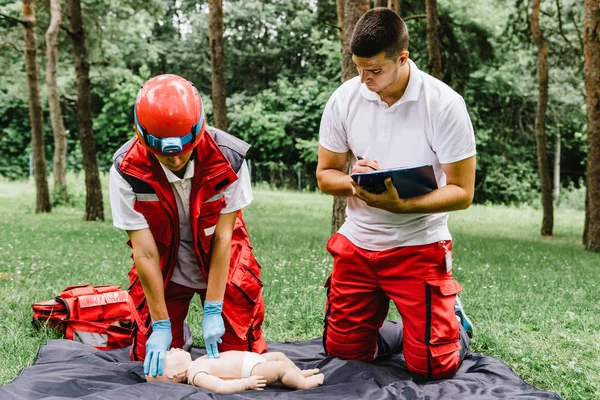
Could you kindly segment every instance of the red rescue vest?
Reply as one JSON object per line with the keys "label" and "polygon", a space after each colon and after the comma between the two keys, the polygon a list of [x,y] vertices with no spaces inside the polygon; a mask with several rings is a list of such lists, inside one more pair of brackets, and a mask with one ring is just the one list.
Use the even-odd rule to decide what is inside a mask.
{"label": "red rescue vest", "polygon": [[[175,197],[171,187],[157,159],[149,153],[138,140],[134,139],[124,154],[117,152],[115,159],[115,165],[130,184],[134,180],[133,188],[137,198],[134,209],[144,215],[156,242],[160,255],[160,263],[165,289],[176,265],[179,243],[179,222]],[[205,134],[194,151],[196,159],[190,202],[190,214],[194,248],[200,270],[206,282],[208,282],[210,253],[213,233],[222,209],[226,206],[224,198],[216,196],[237,179],[237,175],[230,162],[212,136],[213,132]],[[232,237],[231,261],[224,300],[223,315],[230,323],[239,338],[246,340],[249,334],[256,338],[260,337],[262,333],[261,327],[264,316],[264,305],[260,275],[260,266],[254,257],[247,230],[240,210],[237,217]],[[142,333],[147,333],[151,323],[151,319],[142,286],[134,264],[129,274],[130,278],[129,293],[133,300],[136,311],[136,324]],[[231,136],[217,130],[217,134]],[[208,202],[206,201],[215,197],[219,199]]]}

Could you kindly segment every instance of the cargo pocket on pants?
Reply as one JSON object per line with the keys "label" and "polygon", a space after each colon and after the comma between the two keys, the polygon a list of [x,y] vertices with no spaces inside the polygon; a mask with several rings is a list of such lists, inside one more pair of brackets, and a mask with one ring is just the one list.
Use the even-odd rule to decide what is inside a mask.
{"label": "cargo pocket on pants", "polygon": [[428,379],[445,379],[454,376],[460,364],[460,353],[461,345],[457,342],[449,343],[429,346]]}
{"label": "cargo pocket on pants", "polygon": [[457,342],[459,338],[459,332],[458,323],[454,311],[454,306],[457,293],[463,290],[460,284],[453,279],[446,279],[442,280],[426,280],[426,343],[432,345],[438,345]]}
{"label": "cargo pocket on pants", "polygon": [[247,340],[247,334],[255,317],[256,308],[262,301],[262,290],[263,284],[259,276],[260,268],[253,255],[250,247],[244,246],[241,250],[239,262],[231,276],[226,288],[223,310],[224,315],[227,317],[238,337],[244,340]]}

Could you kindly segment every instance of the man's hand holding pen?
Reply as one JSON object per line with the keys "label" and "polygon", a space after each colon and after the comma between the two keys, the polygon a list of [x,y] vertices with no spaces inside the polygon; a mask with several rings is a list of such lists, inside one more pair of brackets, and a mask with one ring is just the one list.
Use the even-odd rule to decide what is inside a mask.
{"label": "man's hand holding pen", "polygon": [[[353,196],[363,201],[371,207],[379,208],[387,211],[397,213],[404,212],[404,208],[406,200],[399,198],[398,193],[394,186],[393,186],[391,178],[385,179],[386,191],[380,194],[373,194],[362,188],[349,176],[350,183],[352,187]],[[357,156],[357,160],[352,169],[351,174],[372,172],[380,169],[377,160],[373,160],[365,159],[361,156]]]}
{"label": "man's hand holding pen", "polygon": [[377,160],[373,160],[365,159],[361,156],[357,156],[357,161],[354,165],[351,172],[352,174],[359,173],[364,173],[379,170],[379,165]]}

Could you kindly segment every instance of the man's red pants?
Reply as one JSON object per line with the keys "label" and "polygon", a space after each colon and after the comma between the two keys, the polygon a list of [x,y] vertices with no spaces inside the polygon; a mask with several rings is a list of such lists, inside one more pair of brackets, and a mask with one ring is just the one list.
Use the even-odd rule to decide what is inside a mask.
{"label": "man's red pants", "polygon": [[[165,292],[165,296],[166,304],[172,327],[172,338],[171,348],[182,348],[184,344],[184,321],[187,316],[190,302],[195,293],[199,294],[203,303],[206,295],[206,289],[194,289],[170,282]],[[262,335],[255,338],[249,331],[248,338],[244,339],[239,338],[230,324],[224,316],[225,333],[221,338],[223,342],[218,344],[219,351],[237,350],[244,351],[251,351],[259,353],[263,353],[267,351],[266,343]],[[151,328],[145,336],[139,331],[134,331],[131,352],[132,359],[137,360],[143,360],[145,357],[145,345],[151,333]]]}
{"label": "man's red pants", "polygon": [[323,339],[326,353],[340,358],[371,361],[376,357],[378,333],[388,313],[390,299],[394,301],[401,315],[404,328],[403,350],[408,370],[416,374],[431,379],[447,378],[455,374],[466,351],[459,342],[459,328],[454,309],[456,294],[463,289],[454,279],[446,266],[446,256],[451,250],[451,241],[441,242],[424,245],[400,247],[382,251],[369,251],[357,247],[341,234],[336,234],[328,241],[327,248],[334,258],[333,271],[326,284],[328,291]]}

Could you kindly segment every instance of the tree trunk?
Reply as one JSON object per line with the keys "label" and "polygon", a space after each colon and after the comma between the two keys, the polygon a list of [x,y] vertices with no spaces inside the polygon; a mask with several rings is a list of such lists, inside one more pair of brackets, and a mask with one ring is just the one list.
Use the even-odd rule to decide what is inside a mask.
{"label": "tree trunk", "polygon": [[586,93],[587,131],[588,144],[586,190],[587,205],[586,210],[585,247],[589,250],[600,252],[600,24],[599,18],[600,8],[598,0],[584,0],[584,69]]}
{"label": "tree trunk", "polygon": [[357,71],[352,59],[352,55],[350,46],[354,27],[359,18],[368,10],[370,4],[368,0],[347,0],[343,2],[344,4],[344,14],[343,19],[340,24],[343,33],[342,44],[342,82],[357,76]]}
{"label": "tree trunk", "polygon": [[554,168],[554,184],[553,199],[555,204],[559,205],[560,195],[560,169],[561,147],[561,137],[560,132],[557,132],[555,139],[555,145]]}
{"label": "tree trunk", "polygon": [[374,0],[374,7],[387,7],[388,0]]}
{"label": "tree trunk", "polygon": [[338,24],[340,35],[341,48],[340,49],[343,57],[345,39],[344,32],[344,27],[343,25],[345,9],[345,1],[343,0],[337,0],[336,3],[336,10],[337,14]]}
{"label": "tree trunk", "polygon": [[541,0],[533,0],[533,6],[531,18],[531,26],[533,39],[538,48],[538,101],[536,113],[535,128],[535,133],[537,148],[538,167],[541,181],[542,193],[543,218],[541,232],[542,236],[551,236],[553,232],[553,208],[551,182],[546,144],[545,129],[545,125],[548,97],[548,45],[542,34],[539,20],[540,16]]}
{"label": "tree trunk", "polygon": [[[337,6],[338,22],[340,29],[340,34],[342,53],[342,82],[357,76],[357,71],[352,59],[352,55],[350,47],[351,40],[354,27],[359,18],[369,9],[369,0],[337,0]],[[346,219],[346,215],[345,211],[348,200],[344,197],[334,197],[332,217],[332,234],[338,231]],[[344,170],[349,172],[349,163],[347,160]]]}
{"label": "tree trunk", "polygon": [[51,21],[45,36],[47,48],[47,63],[46,82],[48,90],[48,99],[55,146],[54,153],[53,167],[54,171],[54,192],[57,200],[62,203],[66,202],[67,198],[66,164],[67,146],[67,137],[62,118],[58,87],[56,78],[58,61],[57,41],[61,22],[61,9],[60,0],[50,0],[50,5]]}
{"label": "tree trunk", "polygon": [[212,95],[214,123],[217,128],[227,131],[228,127],[227,117],[226,98],[225,65],[224,45],[223,36],[224,27],[223,18],[223,4],[222,0],[209,0],[209,28],[210,54],[212,73]]}
{"label": "tree trunk", "polygon": [[428,65],[430,75],[438,79],[441,79],[441,71],[442,65],[441,60],[440,47],[438,35],[438,25],[439,21],[438,17],[437,2],[436,0],[426,0],[427,28],[427,32],[428,54],[429,58]]}
{"label": "tree trunk", "polygon": [[391,9],[400,15],[400,1],[398,0],[388,0],[387,5],[387,7]]}
{"label": "tree trunk", "polygon": [[51,207],[46,172],[46,163],[44,149],[44,138],[43,131],[42,112],[39,95],[38,82],[37,59],[36,24],[36,20],[33,0],[22,0],[22,7],[25,47],[25,62],[27,78],[27,86],[32,139],[33,166],[36,188],[36,213],[47,212],[51,212]]}
{"label": "tree trunk", "polygon": [[99,176],[96,157],[95,144],[92,127],[91,98],[91,84],[89,76],[89,69],[82,17],[80,0],[69,0],[71,31],[77,80],[77,95],[78,117],[80,140],[83,158],[83,165],[85,173],[86,191],[86,207],[84,220],[104,220],[104,215],[101,186]]}

